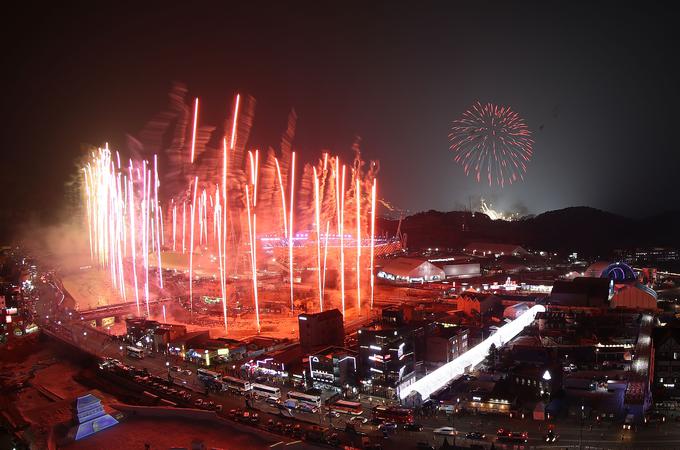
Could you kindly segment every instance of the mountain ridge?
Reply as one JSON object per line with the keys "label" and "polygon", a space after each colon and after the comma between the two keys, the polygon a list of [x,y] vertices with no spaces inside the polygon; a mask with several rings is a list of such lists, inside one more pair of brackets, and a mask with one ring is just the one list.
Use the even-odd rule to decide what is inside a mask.
{"label": "mountain ridge", "polygon": [[[514,221],[492,220],[485,214],[479,212],[459,211],[444,212],[433,210],[420,212],[406,217],[402,220],[401,231],[408,236],[407,246],[412,249],[432,247],[460,248],[472,241],[507,243],[522,245],[530,249],[560,252],[575,252],[587,256],[610,256],[615,249],[658,246],[680,247],[680,210],[670,211],[639,219],[632,218],[586,206],[575,206],[549,211],[533,216],[527,216]],[[389,234],[396,233],[399,220],[380,218],[377,229]]]}

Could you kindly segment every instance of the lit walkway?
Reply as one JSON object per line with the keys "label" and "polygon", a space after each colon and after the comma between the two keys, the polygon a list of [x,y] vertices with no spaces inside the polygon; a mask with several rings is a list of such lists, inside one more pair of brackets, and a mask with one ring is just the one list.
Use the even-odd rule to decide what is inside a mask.
{"label": "lit walkway", "polygon": [[402,384],[398,388],[399,398],[403,400],[416,390],[424,400],[428,398],[431,394],[444,386],[456,377],[465,373],[466,369],[470,369],[482,362],[487,355],[492,344],[499,348],[505,345],[532,323],[537,313],[546,311],[543,305],[535,305],[513,321],[503,326],[495,333],[457,358],[409,385]]}

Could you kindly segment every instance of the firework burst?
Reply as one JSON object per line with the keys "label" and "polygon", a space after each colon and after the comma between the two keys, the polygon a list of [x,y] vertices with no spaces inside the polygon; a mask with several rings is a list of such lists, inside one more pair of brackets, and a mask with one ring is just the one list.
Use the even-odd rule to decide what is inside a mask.
{"label": "firework burst", "polygon": [[466,175],[473,174],[479,183],[485,177],[490,186],[497,185],[501,187],[523,180],[527,167],[527,163],[531,160],[534,143],[531,132],[522,118],[509,107],[499,106],[489,103],[483,104],[477,102],[464,113],[461,118],[453,122],[449,138],[455,161],[463,166]]}

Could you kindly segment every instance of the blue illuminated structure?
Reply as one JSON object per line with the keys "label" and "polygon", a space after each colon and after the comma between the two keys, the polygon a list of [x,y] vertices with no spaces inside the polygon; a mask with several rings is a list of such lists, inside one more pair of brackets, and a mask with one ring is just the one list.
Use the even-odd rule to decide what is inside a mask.
{"label": "blue illuminated structure", "polygon": [[615,263],[611,264],[604,269],[601,274],[601,278],[608,278],[614,281],[614,283],[631,282],[637,280],[637,276],[635,272],[631,267],[624,263],[620,262]]}
{"label": "blue illuminated structure", "polygon": [[114,418],[105,412],[100,399],[91,394],[78,397],[76,404],[76,414],[78,423],[75,440],[79,440],[83,438],[120,423]]}

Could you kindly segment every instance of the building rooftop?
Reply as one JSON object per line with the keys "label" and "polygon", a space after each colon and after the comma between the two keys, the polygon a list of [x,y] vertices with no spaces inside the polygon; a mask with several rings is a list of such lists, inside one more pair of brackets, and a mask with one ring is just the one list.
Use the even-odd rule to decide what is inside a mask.
{"label": "building rooftop", "polygon": [[399,257],[389,261],[383,266],[382,270],[395,276],[406,277],[410,276],[413,271],[424,265],[426,265],[440,271],[440,269],[425,259],[405,257]]}
{"label": "building rooftop", "polygon": [[609,294],[609,280],[604,278],[576,277],[571,281],[567,281],[559,280],[555,282],[549,300],[550,304],[579,307],[606,307]]}
{"label": "building rooftop", "polygon": [[307,313],[299,314],[298,317],[299,318],[303,317],[306,318],[325,319],[338,317],[338,316],[342,317],[342,313],[337,309],[332,309],[321,312],[315,313]]}

